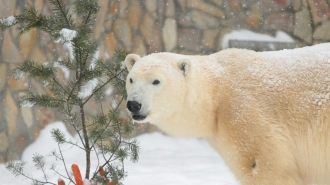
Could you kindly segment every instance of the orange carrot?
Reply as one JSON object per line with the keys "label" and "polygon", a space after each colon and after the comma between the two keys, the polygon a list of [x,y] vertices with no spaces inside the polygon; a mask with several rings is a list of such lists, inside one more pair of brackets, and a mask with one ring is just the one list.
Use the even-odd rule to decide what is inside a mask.
{"label": "orange carrot", "polygon": [[71,167],[71,168],[73,172],[74,177],[76,182],[76,185],[83,185],[83,182],[81,174],[79,168],[76,164],[73,164]]}
{"label": "orange carrot", "polygon": [[101,176],[105,176],[105,172],[102,166],[99,167],[99,172]]}
{"label": "orange carrot", "polygon": [[119,181],[115,179],[109,182],[108,181],[108,185],[116,185],[118,182]]}
{"label": "orange carrot", "polygon": [[59,178],[58,181],[58,185],[65,185],[65,182],[63,180]]}
{"label": "orange carrot", "polygon": [[100,175],[105,177],[106,181],[106,183],[109,183],[109,179],[106,177],[105,172],[102,166],[101,167],[100,165],[99,170]]}

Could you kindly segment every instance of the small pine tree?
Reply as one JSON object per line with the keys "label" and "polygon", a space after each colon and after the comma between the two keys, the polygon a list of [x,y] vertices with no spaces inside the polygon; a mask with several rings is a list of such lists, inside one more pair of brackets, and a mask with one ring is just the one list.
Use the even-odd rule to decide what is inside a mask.
{"label": "small pine tree", "polygon": [[[65,59],[60,58],[53,61],[41,64],[34,61],[28,60],[16,68],[12,73],[15,79],[19,79],[26,73],[44,85],[47,89],[47,93],[42,95],[35,92],[22,97],[18,101],[19,106],[38,106],[54,108],[64,115],[64,122],[75,129],[80,139],[80,144],[67,140],[59,129],[55,129],[50,133],[58,145],[58,151],[54,151],[53,155],[57,160],[61,160],[66,170],[65,175],[61,172],[56,171],[56,166],[52,164],[50,169],[46,169],[44,157],[36,153],[33,158],[35,165],[44,175],[43,179],[35,179],[28,174],[24,169],[25,162],[10,162],[5,166],[15,175],[21,175],[32,180],[34,185],[47,184],[56,184],[49,181],[48,170],[61,177],[68,179],[70,183],[76,184],[70,172],[66,167],[66,163],[62,153],[61,147],[67,144],[82,148],[85,152],[86,162],[85,179],[87,179],[104,184],[107,179],[112,179],[113,184],[121,184],[121,180],[125,177],[124,164],[124,160],[129,158],[133,161],[138,161],[138,146],[136,140],[130,141],[124,140],[123,136],[128,135],[134,128],[132,123],[122,123],[118,116],[118,109],[121,102],[126,98],[125,89],[125,77],[128,73],[121,63],[128,53],[123,50],[117,50],[111,61],[104,61],[93,58],[97,50],[97,45],[91,41],[93,20],[100,7],[95,0],[76,0],[73,4],[73,8],[68,8],[62,0],[48,0],[52,7],[52,15],[48,16],[40,14],[32,7],[26,8],[21,14],[8,17],[4,19],[0,19],[0,28],[3,30],[14,25],[19,25],[19,34],[27,33],[31,28],[36,28],[46,32],[57,42],[64,45],[66,44],[73,48],[73,57]],[[86,117],[85,110],[86,103],[92,98],[101,103],[104,99],[104,87],[110,82],[118,91],[121,98],[117,101],[117,106],[105,113],[102,108],[99,114],[89,121]],[[98,157],[103,158],[103,163],[98,164],[98,168],[101,167],[106,170],[103,175],[99,175],[100,171],[96,169],[91,173],[91,155],[92,151],[96,153]],[[56,71],[61,68],[66,68],[75,76],[66,83],[59,81]],[[108,138],[112,139],[110,143],[103,142]]]}

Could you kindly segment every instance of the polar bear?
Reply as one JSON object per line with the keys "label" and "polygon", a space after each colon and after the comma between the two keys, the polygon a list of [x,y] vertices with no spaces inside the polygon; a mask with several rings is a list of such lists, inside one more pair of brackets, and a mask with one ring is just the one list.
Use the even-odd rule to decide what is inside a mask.
{"label": "polar bear", "polygon": [[142,57],[135,54],[129,54],[124,61],[129,72],[126,82],[127,94],[127,107],[136,122],[149,122],[156,125],[169,134],[175,136],[205,138],[223,158],[235,176],[242,185],[285,185],[330,184],[330,44],[320,44],[314,46],[290,50],[263,52],[258,52],[242,49],[229,49],[205,56],[196,56],[167,53],[157,53]]}

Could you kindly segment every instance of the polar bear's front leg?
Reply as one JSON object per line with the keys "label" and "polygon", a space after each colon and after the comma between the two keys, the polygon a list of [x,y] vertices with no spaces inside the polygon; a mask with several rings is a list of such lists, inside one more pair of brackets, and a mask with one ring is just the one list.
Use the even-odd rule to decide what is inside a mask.
{"label": "polar bear's front leg", "polygon": [[255,157],[253,157],[247,153],[243,152],[232,158],[237,160],[236,161],[232,161],[228,164],[242,185],[304,185],[306,184],[302,178],[298,168],[296,164],[290,160],[285,159],[286,156],[275,152],[262,154],[262,153]]}
{"label": "polar bear's front leg", "polygon": [[306,185],[305,180],[302,176],[292,153],[281,143],[277,143],[270,138],[262,140],[259,140],[255,143],[241,141],[231,142],[227,139],[210,139],[209,137],[208,141],[218,152],[222,157],[241,185]]}

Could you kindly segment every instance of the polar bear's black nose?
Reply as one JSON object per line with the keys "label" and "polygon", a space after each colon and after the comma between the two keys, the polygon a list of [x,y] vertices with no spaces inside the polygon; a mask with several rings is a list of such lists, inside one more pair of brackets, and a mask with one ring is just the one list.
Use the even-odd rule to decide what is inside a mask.
{"label": "polar bear's black nose", "polygon": [[140,111],[141,107],[141,104],[136,101],[128,101],[127,103],[127,107],[129,111],[133,113],[138,113],[136,112]]}

